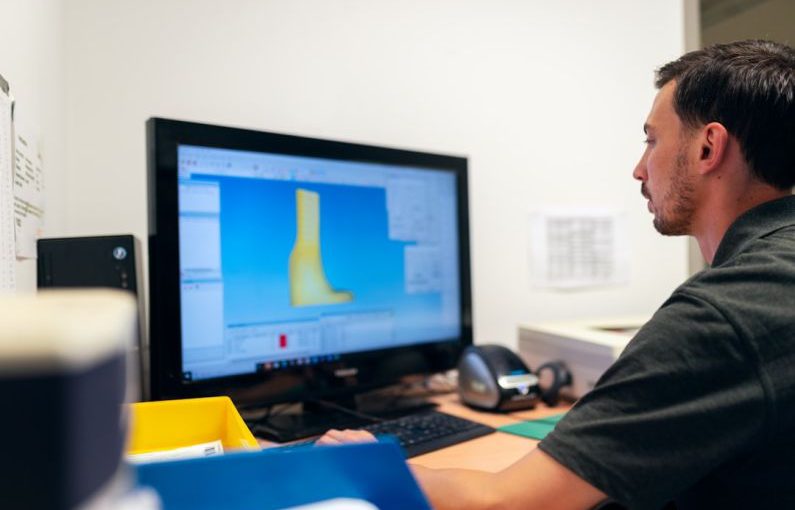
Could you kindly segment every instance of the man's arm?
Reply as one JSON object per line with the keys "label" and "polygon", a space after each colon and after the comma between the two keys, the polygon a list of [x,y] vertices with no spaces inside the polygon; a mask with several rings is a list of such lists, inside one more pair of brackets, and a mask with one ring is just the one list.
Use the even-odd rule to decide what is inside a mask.
{"label": "man's arm", "polygon": [[[536,509],[547,510],[588,510],[608,497],[539,449],[535,450],[501,472],[495,473],[462,469],[431,469],[416,465],[411,465],[412,470],[434,509],[477,510],[517,509],[528,510]],[[375,440],[369,433],[360,431],[330,431],[317,442],[327,444]]]}
{"label": "man's arm", "polygon": [[454,509],[458,510],[471,509],[501,509],[588,510],[607,498],[605,494],[585,481],[538,448],[501,472],[493,473],[460,469],[450,469],[436,470],[413,465],[412,469],[423,490],[436,510]]}

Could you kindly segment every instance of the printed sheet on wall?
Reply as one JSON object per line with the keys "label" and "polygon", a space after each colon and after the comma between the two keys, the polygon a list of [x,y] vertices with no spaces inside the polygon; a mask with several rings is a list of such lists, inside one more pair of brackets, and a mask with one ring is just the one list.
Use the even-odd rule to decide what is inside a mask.
{"label": "printed sheet on wall", "polygon": [[16,286],[16,262],[14,221],[13,162],[13,145],[12,98],[0,89],[0,293],[14,291]]}

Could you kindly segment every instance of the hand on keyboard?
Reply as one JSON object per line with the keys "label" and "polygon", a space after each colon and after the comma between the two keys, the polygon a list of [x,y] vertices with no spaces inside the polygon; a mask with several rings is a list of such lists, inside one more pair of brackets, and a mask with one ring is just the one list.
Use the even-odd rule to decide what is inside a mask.
{"label": "hand on keyboard", "polygon": [[493,428],[472,421],[435,411],[427,411],[423,413],[411,414],[403,417],[363,426],[364,430],[331,430],[318,440],[315,444],[330,445],[357,442],[375,441],[375,436],[393,436],[404,450],[407,457],[412,457],[495,432]]}
{"label": "hand on keyboard", "polygon": [[315,441],[315,444],[320,445],[332,445],[348,443],[376,442],[376,438],[369,432],[362,430],[337,430],[333,429],[326,432],[325,434]]}

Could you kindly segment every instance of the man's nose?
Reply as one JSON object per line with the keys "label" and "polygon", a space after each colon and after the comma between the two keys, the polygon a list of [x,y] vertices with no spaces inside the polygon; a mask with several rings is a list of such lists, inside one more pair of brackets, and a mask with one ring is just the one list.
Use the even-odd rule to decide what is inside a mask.
{"label": "man's nose", "polygon": [[645,181],[647,175],[646,173],[645,158],[641,158],[639,162],[636,165],[632,173],[633,178],[640,181]]}

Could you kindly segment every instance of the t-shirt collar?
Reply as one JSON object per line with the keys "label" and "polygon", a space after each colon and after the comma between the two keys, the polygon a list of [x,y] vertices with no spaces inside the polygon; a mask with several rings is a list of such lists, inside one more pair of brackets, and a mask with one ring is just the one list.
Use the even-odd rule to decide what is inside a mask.
{"label": "t-shirt collar", "polygon": [[751,209],[739,216],[729,228],[721,241],[713,259],[712,267],[718,266],[726,262],[742,251],[745,245],[752,240],[760,238],[784,227],[795,225],[795,196],[788,196],[771,201],[766,202]]}

